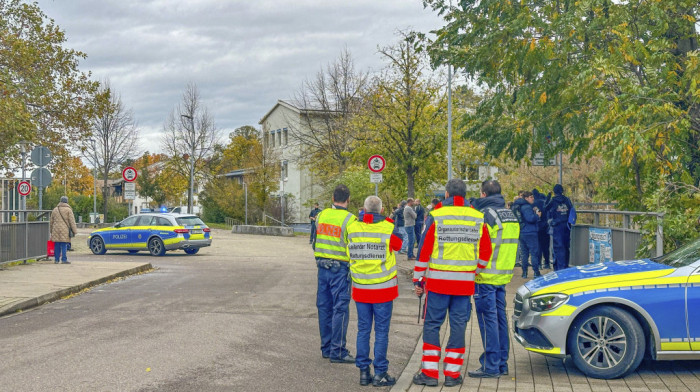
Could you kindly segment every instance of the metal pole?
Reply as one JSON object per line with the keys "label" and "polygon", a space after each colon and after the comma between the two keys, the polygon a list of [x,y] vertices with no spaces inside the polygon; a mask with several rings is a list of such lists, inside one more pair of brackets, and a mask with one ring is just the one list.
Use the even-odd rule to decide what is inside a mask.
{"label": "metal pole", "polygon": [[561,151],[559,154],[559,184],[563,185],[563,154]]}
{"label": "metal pole", "polygon": [[447,156],[448,160],[448,180],[452,180],[452,94],[451,89],[452,69],[451,71],[452,66],[448,64],[448,120],[448,152]]}
{"label": "metal pole", "polygon": [[[22,143],[21,146],[22,168],[22,181],[25,181],[26,173],[26,147],[25,143]],[[26,196],[21,196],[21,205],[20,207],[22,211],[26,211]],[[26,222],[26,212],[24,212],[24,213],[20,215],[21,219]]]}
{"label": "metal pole", "polygon": [[191,124],[192,130],[192,146],[190,160],[190,183],[189,192],[188,209],[188,213],[191,214],[193,213],[193,197],[194,197],[193,193],[194,181],[194,166],[195,162],[194,158],[195,150],[195,144],[196,140],[193,116],[189,116]]}
{"label": "metal pole", "polygon": [[94,183],[93,206],[93,222],[91,223],[97,223],[96,203],[97,189],[97,157],[96,144],[95,139],[92,139],[93,152],[95,155],[95,160],[93,163],[94,168],[93,171]]}
{"label": "metal pole", "polygon": [[248,192],[247,185],[244,181],[243,186],[244,184],[245,196],[245,225],[248,225]]}
{"label": "metal pole", "polygon": [[375,196],[378,196],[378,183],[375,183]]}
{"label": "metal pole", "polygon": [[663,226],[662,222],[663,214],[658,214],[657,216],[657,220],[656,243],[656,256],[658,257],[663,255],[664,248],[663,241]]}

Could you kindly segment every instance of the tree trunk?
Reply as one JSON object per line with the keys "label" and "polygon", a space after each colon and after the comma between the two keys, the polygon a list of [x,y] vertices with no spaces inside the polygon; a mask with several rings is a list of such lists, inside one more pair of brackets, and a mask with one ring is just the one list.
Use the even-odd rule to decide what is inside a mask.
{"label": "tree trunk", "polygon": [[410,198],[414,198],[415,196],[415,183],[414,185],[415,168],[411,167],[406,170],[407,184],[407,197]]}
{"label": "tree trunk", "polygon": [[103,207],[104,221],[107,221],[108,205],[108,173],[109,172],[105,171],[103,179]]}

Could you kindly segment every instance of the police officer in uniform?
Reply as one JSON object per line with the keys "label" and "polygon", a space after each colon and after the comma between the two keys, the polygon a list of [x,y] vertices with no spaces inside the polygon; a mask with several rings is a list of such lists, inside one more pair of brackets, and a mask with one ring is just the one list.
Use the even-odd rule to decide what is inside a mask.
{"label": "police officer in uniform", "polygon": [[556,271],[568,268],[569,264],[570,250],[570,243],[571,229],[569,219],[573,205],[570,199],[564,195],[564,189],[561,184],[556,184],[553,189],[555,195],[546,207],[546,216],[551,227],[552,232],[554,259],[554,270]]}
{"label": "police officer in uniform", "polygon": [[481,190],[481,198],[474,201],[472,205],[484,214],[484,220],[488,228],[493,247],[493,252],[490,260],[485,269],[476,276],[474,303],[484,351],[479,359],[481,367],[474,371],[469,371],[468,376],[476,378],[490,378],[508,374],[508,367],[507,362],[509,350],[509,342],[508,325],[506,313],[506,285],[512,279],[513,271],[517,256],[520,228],[518,221],[512,211],[506,208],[500,185],[496,180],[487,180],[482,183]]}
{"label": "police officer in uniform", "polygon": [[[382,215],[382,200],[376,196],[368,196],[364,203],[365,212],[362,221],[356,221],[348,226],[348,254],[350,258],[350,268],[352,279],[352,297],[356,304],[358,319],[357,348],[356,366],[360,369],[360,385],[386,386],[395,385],[395,378],[387,374],[389,362],[387,356],[390,324],[394,299],[398,297],[396,254],[401,248],[402,244],[400,234],[393,221]],[[370,358],[370,338],[373,322],[375,330],[374,361]],[[375,375],[371,376],[370,367],[373,363]]]}
{"label": "police officer in uniform", "polygon": [[488,228],[484,223],[484,215],[465,202],[466,186],[461,179],[450,179],[446,185],[445,200],[437,205],[429,214],[419,248],[419,256],[414,268],[414,280],[416,294],[420,296],[427,291],[425,319],[423,333],[423,353],[420,372],[413,377],[413,384],[434,386],[438,385],[439,365],[441,356],[440,329],[449,311],[450,333],[445,350],[445,357],[443,363],[443,372],[445,376],[445,386],[455,386],[462,383],[461,369],[464,361],[465,347],[465,329],[471,313],[471,296],[474,292],[475,275],[486,266],[491,257],[492,249]]}
{"label": "police officer in uniform", "polygon": [[336,187],[333,193],[333,206],[320,212],[317,216],[316,240],[314,246],[314,252],[318,269],[317,303],[322,356],[334,363],[354,363],[355,359],[346,348],[346,336],[349,319],[350,286],[349,263],[349,257],[347,253],[347,226],[356,221],[355,216],[347,211],[350,193],[348,187],[341,184]]}

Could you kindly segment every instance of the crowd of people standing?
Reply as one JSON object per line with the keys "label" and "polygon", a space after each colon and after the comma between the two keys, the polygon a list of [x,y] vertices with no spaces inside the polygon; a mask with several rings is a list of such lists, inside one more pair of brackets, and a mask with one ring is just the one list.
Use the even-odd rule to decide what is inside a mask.
{"label": "crowd of people standing", "polygon": [[[508,324],[506,316],[505,286],[511,281],[516,260],[520,259],[526,277],[529,260],[535,276],[539,276],[540,257],[544,257],[541,232],[554,238],[555,268],[565,268],[568,263],[568,232],[573,206],[560,185],[554,187],[554,197],[525,191],[507,208],[499,182],[491,180],[482,182],[480,198],[466,200],[466,185],[462,180],[452,179],[446,183],[444,201],[434,199],[426,209],[419,200],[410,198],[397,204],[390,216],[385,216],[381,198],[368,196],[358,213],[359,219],[347,210],[351,193],[345,185],[336,186],[333,195],[333,206],[321,211],[314,209],[309,216],[314,226],[311,239],[318,269],[317,303],[322,356],[332,363],[353,363],[360,369],[360,385],[389,386],[396,382],[388,372],[387,351],[393,300],[398,297],[396,253],[403,253],[415,263],[413,280],[415,293],[419,298],[428,293],[424,310],[423,353],[420,370],[412,379],[416,385],[438,385],[439,363],[443,359],[444,386],[461,385],[465,351],[465,329],[470,317],[473,298],[484,349],[479,368],[468,372],[468,376],[478,378],[499,377],[508,374],[507,360],[509,351]],[[345,346],[350,298],[356,303],[358,320],[357,357],[352,356]],[[448,316],[450,330],[443,358],[439,331]],[[370,359],[370,336],[374,328],[374,359]]]}

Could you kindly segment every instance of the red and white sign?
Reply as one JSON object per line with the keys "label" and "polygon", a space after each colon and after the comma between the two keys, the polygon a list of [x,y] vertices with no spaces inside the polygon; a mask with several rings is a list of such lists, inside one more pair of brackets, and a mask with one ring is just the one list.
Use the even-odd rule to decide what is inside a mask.
{"label": "red and white sign", "polygon": [[136,179],[138,174],[136,169],[132,167],[127,167],[123,170],[122,174],[123,178],[126,182],[132,182]]}
{"label": "red and white sign", "polygon": [[369,158],[368,163],[368,167],[371,171],[375,173],[379,173],[384,170],[386,166],[386,162],[384,158],[380,155],[374,155]]}
{"label": "red and white sign", "polygon": [[22,196],[26,196],[30,194],[31,192],[31,186],[30,182],[26,181],[22,181],[18,183],[17,188],[18,193]]}

